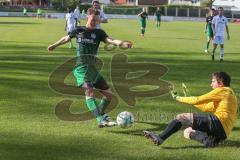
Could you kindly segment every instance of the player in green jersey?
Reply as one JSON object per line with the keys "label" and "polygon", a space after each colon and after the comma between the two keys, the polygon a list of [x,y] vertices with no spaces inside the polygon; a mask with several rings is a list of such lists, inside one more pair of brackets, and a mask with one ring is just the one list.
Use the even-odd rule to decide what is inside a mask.
{"label": "player in green jersey", "polygon": [[160,9],[158,6],[157,10],[156,10],[154,15],[156,24],[156,28],[160,28],[161,20],[161,14],[162,14]]}
{"label": "player in green jersey", "polygon": [[209,45],[211,41],[213,38],[212,22],[215,12],[215,9],[210,9],[208,15],[207,13],[206,21],[205,32],[207,35],[207,40],[205,49],[205,53],[209,53],[208,52]]}
{"label": "player in green jersey", "polygon": [[[73,70],[73,73],[75,77],[77,82],[77,86],[81,88],[85,91],[86,101],[87,106],[96,118],[99,127],[108,127],[116,125],[116,122],[112,121],[108,115],[103,112],[110,103],[112,97],[112,93],[107,83],[98,71],[96,67],[96,58],[99,45],[101,41],[107,43],[115,45],[120,45],[126,48],[131,48],[133,43],[129,42],[123,41],[110,38],[102,29],[96,29],[96,26],[100,23],[99,11],[91,9],[88,13],[86,26],[79,26],[68,35],[63,37],[58,41],[48,47],[48,51],[54,50],[55,48],[68,42],[73,38],[76,38],[77,59],[77,63]],[[97,104],[93,90],[94,88],[98,89],[104,96],[100,103],[101,104]]]}
{"label": "player in green jersey", "polygon": [[143,8],[142,12],[137,15],[140,17],[141,31],[141,35],[144,36],[145,32],[146,24],[146,20],[148,17],[148,15],[145,8]]}
{"label": "player in green jersey", "polygon": [[27,10],[24,6],[23,11],[23,15],[26,16],[27,16]]}
{"label": "player in green jersey", "polygon": [[39,8],[37,10],[37,18],[39,18],[43,15],[43,11]]}

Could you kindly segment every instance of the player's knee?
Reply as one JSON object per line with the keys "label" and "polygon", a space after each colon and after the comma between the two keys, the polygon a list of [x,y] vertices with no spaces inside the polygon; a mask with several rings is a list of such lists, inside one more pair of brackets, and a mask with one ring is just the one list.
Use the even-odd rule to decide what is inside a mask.
{"label": "player's knee", "polygon": [[94,92],[92,88],[86,88],[85,91],[85,95],[88,97],[94,97]]}
{"label": "player's knee", "polygon": [[184,114],[178,114],[176,117],[177,120],[182,122],[183,121],[185,117]]}
{"label": "player's knee", "polygon": [[183,135],[184,133],[184,137],[187,139],[190,139],[190,135],[193,131],[191,127],[189,127],[185,129]]}
{"label": "player's knee", "polygon": [[176,119],[182,123],[183,125],[187,126],[191,126],[193,122],[192,123],[193,119],[192,121],[193,118],[191,114],[192,113],[182,113],[184,114],[180,114],[176,116]]}

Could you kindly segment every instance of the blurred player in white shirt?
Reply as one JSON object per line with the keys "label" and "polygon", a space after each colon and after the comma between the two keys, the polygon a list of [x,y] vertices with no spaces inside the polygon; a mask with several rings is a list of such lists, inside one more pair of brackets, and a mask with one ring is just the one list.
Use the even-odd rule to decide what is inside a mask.
{"label": "blurred player in white shirt", "polygon": [[[65,32],[66,30],[68,34],[69,33],[73,31],[76,27],[76,22],[77,24],[76,19],[76,17],[74,13],[73,13],[71,8],[69,6],[67,9],[67,13],[65,17],[66,19]],[[69,44],[69,48],[72,48],[72,42],[70,39]]]}
{"label": "blurred player in white shirt", "polygon": [[77,5],[74,11],[74,14],[76,18],[77,22],[77,24],[75,25],[80,25],[80,21],[81,15],[79,8],[79,6]]}
{"label": "blurred player in white shirt", "polygon": [[100,6],[100,2],[97,0],[93,0],[92,4],[92,8],[94,8],[94,9],[99,11],[100,13],[100,22],[96,27],[98,29],[100,29],[101,28],[100,23],[104,23],[108,23],[108,20],[105,14],[101,9]]}
{"label": "blurred player in white shirt", "polygon": [[224,61],[223,60],[224,54],[224,41],[225,29],[226,27],[227,37],[228,41],[230,38],[228,25],[228,21],[226,17],[224,16],[223,15],[223,9],[224,8],[220,7],[218,9],[218,15],[214,16],[213,20],[212,21],[212,28],[214,36],[213,43],[212,60],[213,61],[214,61],[214,57],[215,51],[217,47],[218,44],[220,44],[220,62]]}

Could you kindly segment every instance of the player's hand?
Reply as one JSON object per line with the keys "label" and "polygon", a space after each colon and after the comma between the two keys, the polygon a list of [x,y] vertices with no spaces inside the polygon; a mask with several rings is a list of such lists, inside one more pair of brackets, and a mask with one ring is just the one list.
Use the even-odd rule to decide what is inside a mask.
{"label": "player's hand", "polygon": [[56,47],[53,45],[49,45],[47,49],[49,51],[47,52],[53,51]]}
{"label": "player's hand", "polygon": [[123,48],[132,48],[132,42],[128,41],[123,41],[120,46]]}
{"label": "player's hand", "polygon": [[176,100],[177,100],[177,99],[179,96],[177,92],[178,91],[170,91],[171,94],[173,99]]}
{"label": "player's hand", "polygon": [[227,38],[229,41],[230,39],[230,35],[228,33]]}

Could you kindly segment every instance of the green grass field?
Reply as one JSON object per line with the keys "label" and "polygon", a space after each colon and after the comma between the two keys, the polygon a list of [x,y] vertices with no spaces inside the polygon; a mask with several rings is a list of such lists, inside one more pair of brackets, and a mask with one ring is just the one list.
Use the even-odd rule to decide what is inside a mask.
{"label": "green grass field", "polygon": [[[0,117],[0,160],[7,160],[19,159],[26,160],[74,160],[79,159],[83,160],[104,159],[114,160],[131,159],[169,159],[173,160],[188,159],[216,160],[223,159],[239,159],[240,139],[240,121],[238,120],[228,140],[215,149],[204,149],[201,144],[184,139],[182,130],[175,134],[161,146],[157,147],[142,136],[142,131],[147,129],[158,132],[164,129],[168,121],[179,113],[199,110],[189,106],[173,101],[169,94],[151,98],[138,98],[135,107],[129,107],[119,96],[119,105],[109,114],[115,118],[120,111],[128,110],[133,113],[137,121],[130,129],[122,129],[118,127],[98,129],[96,121],[74,122],[63,121],[57,118],[54,112],[55,105],[63,99],[75,100],[71,110],[75,113],[87,110],[84,103],[84,97],[68,96],[59,94],[50,89],[48,85],[48,79],[51,72],[57,67],[75,55],[75,49],[68,49],[68,45],[62,46],[52,53],[48,53],[46,49],[49,44],[54,42],[64,35],[64,20],[49,19],[11,18],[0,18]],[[215,71],[227,71],[232,77],[232,88],[240,94],[240,76],[239,72],[240,48],[240,30],[239,25],[230,24],[231,40],[226,42],[224,63],[219,63],[219,50],[218,48],[215,62],[210,61],[210,54],[203,53],[205,42],[204,23],[198,22],[163,22],[161,27],[158,31],[152,22],[148,22],[146,37],[142,38],[140,34],[138,21],[128,20],[112,20],[102,26],[111,37],[126,40],[131,40],[135,46],[129,50],[124,50],[117,49],[109,53],[103,50],[103,44],[100,48],[99,56],[105,63],[102,73],[112,87],[110,68],[111,57],[119,52],[127,54],[129,62],[145,62],[162,64],[168,68],[168,73],[161,79],[173,83],[180,90],[183,81],[189,88],[192,95],[199,95],[211,90],[210,85],[211,73]],[[75,84],[73,76],[69,75],[67,79],[68,83]],[[143,83],[151,84],[151,79],[145,78]],[[139,89],[149,89],[149,85],[144,87]]]}

